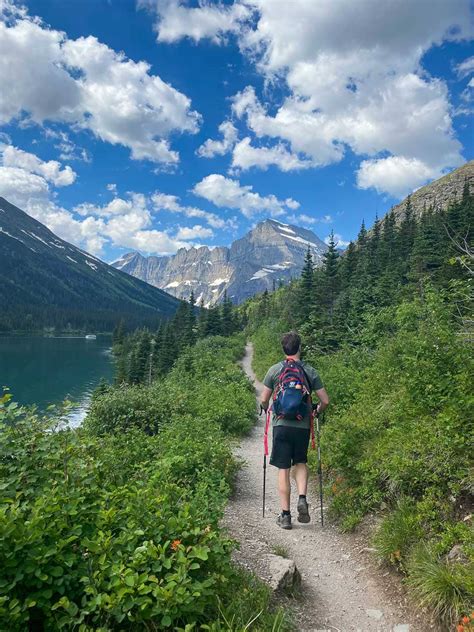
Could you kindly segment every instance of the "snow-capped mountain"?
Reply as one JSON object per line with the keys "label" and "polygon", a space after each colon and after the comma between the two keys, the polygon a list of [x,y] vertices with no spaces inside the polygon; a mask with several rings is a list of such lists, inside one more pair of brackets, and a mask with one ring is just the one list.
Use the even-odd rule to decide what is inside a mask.
{"label": "snow-capped mountain", "polygon": [[237,240],[229,247],[180,249],[175,255],[162,257],[154,256],[145,257],[136,252],[127,253],[111,265],[183,299],[188,299],[192,290],[199,304],[202,298],[206,306],[221,301],[226,289],[228,295],[236,304],[259,292],[270,288],[281,279],[285,282],[292,278],[299,276],[308,245],[311,249],[315,263],[319,264],[327,247],[324,242],[311,231],[297,226],[282,223],[272,219],[267,219],[257,225],[243,237]]}

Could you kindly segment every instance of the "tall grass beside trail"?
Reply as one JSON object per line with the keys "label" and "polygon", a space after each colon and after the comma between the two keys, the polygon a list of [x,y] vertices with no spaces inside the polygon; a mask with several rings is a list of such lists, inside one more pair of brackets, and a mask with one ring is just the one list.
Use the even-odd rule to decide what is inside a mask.
{"label": "tall grass beside trail", "polygon": [[58,418],[41,418],[34,409],[18,408],[5,394],[0,404],[0,629],[14,632],[29,629],[49,631],[74,629],[81,632],[127,630],[236,631],[287,630],[290,626],[281,612],[272,613],[269,592],[259,581],[233,567],[230,557],[235,545],[218,526],[237,469],[227,437],[247,432],[255,420],[255,403],[251,388],[234,361],[243,354],[243,339],[209,338],[184,353],[168,376],[148,387],[110,387],[96,395],[84,427],[76,430],[64,428]]}
{"label": "tall grass beside trail", "polygon": [[[441,620],[448,631],[464,617],[474,611],[474,550],[472,478],[473,413],[472,382],[473,368],[472,348],[462,336],[456,318],[456,288],[452,292],[428,290],[420,300],[408,301],[367,316],[360,345],[324,355],[307,350],[306,358],[320,373],[331,399],[322,430],[322,453],[326,490],[331,499],[331,512],[345,531],[354,528],[368,512],[377,512],[381,518],[381,524],[373,538],[380,557],[403,572],[414,596]],[[283,330],[278,323],[267,320],[252,333],[256,353],[255,367],[259,376],[279,357],[279,338]],[[314,453],[310,452],[310,466],[316,473]],[[455,546],[458,554],[446,557]]]}

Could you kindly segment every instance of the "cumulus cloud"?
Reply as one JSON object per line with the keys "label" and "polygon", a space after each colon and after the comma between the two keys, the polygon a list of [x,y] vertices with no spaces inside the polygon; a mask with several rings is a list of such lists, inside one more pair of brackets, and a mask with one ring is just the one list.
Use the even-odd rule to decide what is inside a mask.
{"label": "cumulus cloud", "polygon": [[403,197],[423,183],[441,176],[442,172],[440,168],[432,167],[415,158],[406,158],[402,156],[392,156],[386,158],[363,161],[357,173],[357,186],[362,189],[374,188],[380,193],[388,193],[394,197],[399,198]]}
{"label": "cumulus cloud", "polygon": [[[285,3],[278,0],[237,0],[227,10],[244,5],[251,9],[252,20],[240,23],[239,38],[241,50],[247,54],[271,86],[274,78],[285,79],[289,93],[271,110],[258,98],[253,87],[248,87],[234,97],[233,115],[246,121],[248,128],[257,138],[277,139],[290,145],[257,148],[246,138],[234,147],[234,168],[265,167],[272,163],[282,169],[327,165],[341,161],[349,147],[355,154],[377,160],[382,155],[424,163],[428,170],[416,169],[419,177],[413,186],[420,186],[428,174],[462,164],[461,147],[453,131],[448,91],[444,82],[428,75],[421,66],[423,54],[433,46],[448,41],[460,41],[472,36],[469,0],[433,0],[427,13],[425,4],[404,0],[387,4],[371,0],[342,0],[336,4],[322,0],[295,0]],[[470,70],[473,61],[469,58],[459,65],[458,72],[463,75]],[[382,191],[385,180],[383,176],[372,184]],[[176,39],[187,33],[176,29]],[[200,37],[212,37],[211,33],[203,32]]]}
{"label": "cumulus cloud", "polygon": [[64,122],[81,129],[89,129],[98,139],[130,148],[132,159],[147,159],[157,162],[177,164],[179,158],[178,153],[171,149],[167,136],[174,131],[195,133],[199,128],[200,115],[191,110],[190,99],[157,76],[151,74],[149,63],[131,61],[91,36],[68,40],[66,35],[43,24],[39,19],[30,17],[24,12],[9,19],[0,15],[0,84],[9,86],[0,99],[0,123],[7,123],[16,118],[26,115],[30,121],[40,124],[46,121]]}
{"label": "cumulus cloud", "polygon": [[235,218],[224,219],[215,214],[195,207],[183,205],[180,202],[178,196],[167,194],[157,191],[151,197],[152,202],[156,210],[163,210],[184,215],[189,218],[193,218],[202,219],[212,227],[218,229],[229,228],[233,229],[237,228],[237,224]]}
{"label": "cumulus cloud", "polygon": [[176,235],[176,239],[188,240],[199,239],[203,239],[211,237],[214,235],[212,229],[206,228],[200,225],[195,225],[192,227],[180,227]]}
{"label": "cumulus cloud", "polygon": [[48,161],[43,161],[35,155],[22,150],[10,145],[0,145],[0,151],[2,154],[2,166],[22,169],[28,172],[42,176],[47,181],[59,187],[71,185],[76,179],[77,174],[68,166],[62,167],[60,163],[54,160]]}
{"label": "cumulus cloud", "polygon": [[218,128],[223,137],[223,140],[216,140],[208,139],[200,146],[196,152],[200,157],[211,158],[217,155],[223,155],[230,151],[237,139],[237,130],[231,121],[224,121]]}
{"label": "cumulus cloud", "polygon": [[307,159],[301,158],[296,154],[290,151],[281,143],[271,147],[256,147],[251,144],[251,137],[246,137],[236,144],[233,150],[232,159],[232,168],[238,170],[247,170],[253,167],[259,168],[265,171],[271,165],[278,167],[281,171],[285,172],[302,169],[306,169],[313,166],[313,162]]}
{"label": "cumulus cloud", "polygon": [[243,22],[249,18],[251,13],[249,7],[239,2],[230,6],[219,3],[202,0],[199,7],[187,7],[185,2],[181,0],[139,0],[138,5],[155,11],[158,19],[156,24],[157,38],[158,42],[175,42],[184,37],[190,38],[197,42],[204,38],[209,38],[216,43],[222,43],[225,34],[239,31]]}
{"label": "cumulus cloud", "polygon": [[206,199],[219,207],[224,207],[238,209],[245,217],[250,218],[259,213],[268,213],[273,216],[284,215],[288,208],[294,210],[299,207],[299,203],[291,198],[283,200],[279,199],[274,195],[262,196],[260,194],[253,192],[253,187],[249,185],[243,187],[238,181],[219,174],[210,174],[194,186],[193,191],[195,194]]}
{"label": "cumulus cloud", "polygon": [[45,162],[33,154],[9,146],[0,148],[0,195],[23,210],[46,226],[60,237],[99,256],[106,244],[140,250],[147,253],[160,254],[172,254],[182,247],[189,247],[191,238],[197,237],[212,236],[212,230],[196,225],[192,229],[178,228],[174,236],[171,231],[161,231],[153,228],[153,214],[156,210],[154,202],[143,194],[131,192],[125,198],[117,197],[115,187],[106,187],[116,196],[111,201],[102,205],[83,203],[69,211],[58,204],[54,187],[65,186],[73,183],[74,179],[59,162],[53,161]]}

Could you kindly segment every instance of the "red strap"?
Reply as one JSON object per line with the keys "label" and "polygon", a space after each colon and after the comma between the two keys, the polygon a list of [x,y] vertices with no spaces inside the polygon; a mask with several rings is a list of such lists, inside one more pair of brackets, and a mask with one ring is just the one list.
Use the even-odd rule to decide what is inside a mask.
{"label": "red strap", "polygon": [[315,411],[312,405],[312,399],[310,395],[309,401],[311,406],[310,426],[311,442],[311,448],[314,450],[316,447],[315,440],[314,423]]}
{"label": "red strap", "polygon": [[270,422],[271,411],[271,407],[270,405],[267,409],[266,414],[266,418],[264,434],[264,456],[268,456],[269,452],[268,439],[268,433]]}

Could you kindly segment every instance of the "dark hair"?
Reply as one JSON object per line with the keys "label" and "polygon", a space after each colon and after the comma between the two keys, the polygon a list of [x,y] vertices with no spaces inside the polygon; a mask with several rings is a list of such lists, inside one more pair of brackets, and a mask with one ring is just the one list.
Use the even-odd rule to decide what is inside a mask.
{"label": "dark hair", "polygon": [[284,351],[286,355],[295,355],[299,351],[301,344],[301,338],[296,331],[290,331],[290,332],[283,334],[281,341],[282,346]]}

